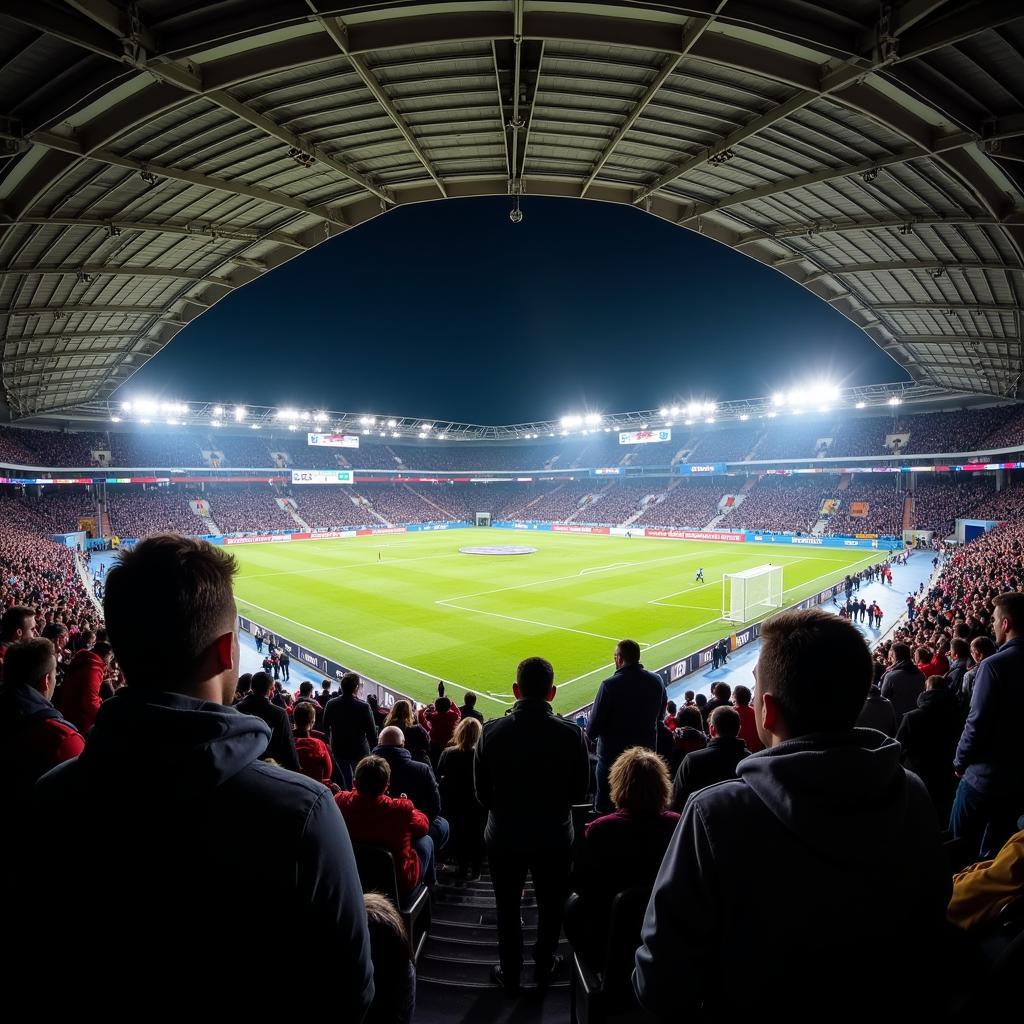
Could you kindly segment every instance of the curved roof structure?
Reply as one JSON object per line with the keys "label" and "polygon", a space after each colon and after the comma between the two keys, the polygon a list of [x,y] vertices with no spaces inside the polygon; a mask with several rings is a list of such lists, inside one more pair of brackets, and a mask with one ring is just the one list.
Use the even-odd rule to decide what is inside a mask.
{"label": "curved roof structure", "polygon": [[689,3],[551,0],[352,4],[315,0],[32,0],[0,0],[0,315],[3,393],[14,417],[34,416],[105,399],[192,320],[228,293],[323,241],[401,204],[481,194],[547,194],[630,204],[742,251],[802,284],[856,323],[920,383],[953,391],[1016,398],[1021,379],[1024,272],[1024,6],[1004,0],[836,0],[826,5],[794,0],[695,0]]}

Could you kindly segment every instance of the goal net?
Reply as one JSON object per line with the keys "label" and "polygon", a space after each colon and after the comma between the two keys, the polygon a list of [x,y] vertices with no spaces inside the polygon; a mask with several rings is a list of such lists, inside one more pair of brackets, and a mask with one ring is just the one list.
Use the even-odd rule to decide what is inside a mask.
{"label": "goal net", "polygon": [[723,576],[722,607],[722,618],[726,621],[740,623],[749,621],[774,609],[782,608],[783,599],[783,572],[781,566],[767,564],[735,573],[728,573]]}

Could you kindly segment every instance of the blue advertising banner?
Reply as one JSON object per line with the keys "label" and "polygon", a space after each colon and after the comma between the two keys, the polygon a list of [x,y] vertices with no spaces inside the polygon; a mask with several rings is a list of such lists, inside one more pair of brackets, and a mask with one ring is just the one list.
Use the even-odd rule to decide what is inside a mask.
{"label": "blue advertising banner", "polygon": [[681,463],[678,468],[681,475],[705,475],[726,474],[726,464],[722,463],[693,464],[687,463]]}

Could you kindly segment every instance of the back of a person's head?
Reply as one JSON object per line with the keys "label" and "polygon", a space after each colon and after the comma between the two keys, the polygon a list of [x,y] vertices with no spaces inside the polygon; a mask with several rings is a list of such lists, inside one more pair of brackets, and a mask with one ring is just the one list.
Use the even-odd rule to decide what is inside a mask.
{"label": "back of a person's head", "polygon": [[751,691],[746,685],[737,685],[733,690],[733,697],[737,705],[743,706],[747,706],[751,703],[752,695]]}
{"label": "back of a person's head", "polygon": [[354,787],[359,794],[370,797],[377,797],[386,792],[390,779],[390,766],[384,758],[374,755],[369,755],[361,760],[356,767],[354,775]]}
{"label": "back of a person's head", "polygon": [[850,622],[818,609],[781,612],[762,623],[760,652],[757,667],[757,680],[762,693],[773,695],[790,738],[815,733],[841,732],[853,728],[865,701],[873,676],[871,654],[861,633]]}
{"label": "back of a person's head", "polygon": [[475,718],[467,716],[460,721],[449,744],[449,746],[465,751],[471,751],[475,749],[482,733],[482,724]]}
{"label": "back of a person's head", "polygon": [[233,557],[222,549],[203,541],[165,533],[147,538],[129,550],[123,550],[107,574],[104,602],[104,611],[109,638],[128,685],[174,692],[193,681],[190,677],[213,641],[235,629],[236,608],[231,585],[238,566]]}
{"label": "back of a person's head", "polygon": [[249,693],[251,689],[252,673],[244,673],[239,676],[235,692],[243,694]]}
{"label": "back of a person's head", "polygon": [[928,689],[937,690],[949,690],[949,685],[948,678],[944,675],[940,675],[936,674],[929,677],[926,684]]}
{"label": "back of a person's head", "polygon": [[667,768],[662,758],[649,749],[641,747],[632,747],[623,752],[614,762],[609,774],[610,797],[616,807],[638,817],[648,817],[656,815],[665,809],[671,796],[671,787]]}
{"label": "back of a person's head", "polygon": [[391,746],[400,747],[404,745],[404,735],[400,727],[392,725],[383,727],[378,737],[378,744],[381,746]]}
{"label": "back of a person's head", "polygon": [[706,707],[708,700],[707,696],[704,694],[697,694],[695,698],[695,704],[699,710],[700,709]]}
{"label": "back of a person's head", "polygon": [[308,681],[303,681],[299,687],[299,693],[303,696],[311,696],[313,692],[313,683]]}
{"label": "back of a person's head", "polygon": [[676,723],[677,729],[681,729],[685,727],[693,728],[702,733],[704,732],[704,724],[702,715],[698,707],[694,706],[689,706],[679,710],[676,715]]}
{"label": "back of a person's head", "polygon": [[619,655],[625,664],[634,664],[639,663],[641,655],[641,650],[639,645],[635,640],[625,639],[618,642],[617,648]]}
{"label": "back of a person's head", "polygon": [[907,644],[901,643],[893,643],[891,650],[891,657],[894,662],[899,662],[911,660],[911,649]]}
{"label": "back of a person's head", "polygon": [[934,657],[933,651],[928,646],[920,645],[915,652],[915,659],[918,664],[928,664]]}
{"label": "back of a person's head", "polygon": [[295,706],[293,713],[293,721],[295,726],[307,730],[311,728],[315,720],[316,714],[316,710],[310,702],[306,701],[300,701]]}
{"label": "back of a person's head", "polygon": [[44,682],[56,667],[56,656],[52,642],[48,639],[37,637],[19,641],[8,647],[4,661],[4,686],[23,686],[42,691]]}
{"label": "back of a person's head", "polygon": [[267,696],[274,690],[274,684],[270,675],[262,670],[253,674],[251,678],[250,688],[252,692],[258,696]]}
{"label": "back of a person's head", "polygon": [[724,682],[720,682],[713,685],[712,691],[716,699],[720,701],[729,701],[732,691],[730,685]]}
{"label": "back of a person's head", "polygon": [[354,695],[360,687],[361,680],[358,674],[354,673],[346,673],[341,677],[340,684],[340,688],[343,694],[348,695]]}
{"label": "back of a person's head", "polygon": [[364,895],[375,992],[372,1004],[365,1019],[365,1024],[409,1024],[415,999],[415,976],[410,943],[403,921],[397,909],[386,896],[371,892]]}
{"label": "back of a person's head", "polygon": [[395,725],[402,728],[409,726],[412,722],[412,711],[409,702],[405,700],[398,700],[392,706],[385,719],[385,725]]}
{"label": "back of a person's head", "polygon": [[980,658],[986,658],[995,653],[997,649],[993,640],[989,637],[985,636],[981,636],[972,641],[971,648],[974,653]]}
{"label": "back of a person's head", "polygon": [[328,679],[322,679],[321,685],[321,689],[326,691],[330,691],[331,684]]}
{"label": "back of a person's head", "polygon": [[958,636],[953,639],[949,648],[955,659],[964,659],[969,655],[970,651],[969,643],[961,637]]}
{"label": "back of a person's head", "polygon": [[672,701],[670,700],[666,702],[665,708],[666,714],[674,716],[677,712],[677,705]]}
{"label": "back of a person's head", "polygon": [[692,702],[695,696],[694,691],[690,690],[686,690],[684,694],[684,700],[688,702]]}
{"label": "back of a person's head", "polygon": [[472,692],[466,692],[464,699],[464,705],[469,709],[474,709],[477,702],[477,695]]}
{"label": "back of a person's head", "polygon": [[737,737],[740,729],[740,717],[733,707],[721,706],[713,710],[709,718],[709,723],[714,729],[717,736],[729,739]]}
{"label": "back of a person's head", "polygon": [[546,700],[554,684],[554,669],[550,662],[540,657],[532,657],[522,660],[517,667],[516,682],[521,694],[524,699]]}
{"label": "back of a person's head", "polygon": [[112,652],[112,647],[110,643],[105,641],[97,641],[93,647],[93,653],[101,658],[106,659]]}
{"label": "back of a person's head", "polygon": [[34,617],[35,613],[33,609],[24,605],[14,605],[6,610],[0,618],[0,638],[4,641],[10,641],[16,638],[18,631],[26,628],[28,620]]}
{"label": "back of a person's head", "polygon": [[48,622],[41,633],[43,637],[54,642],[55,644],[68,635],[69,631],[67,627],[61,623],[53,622]]}
{"label": "back of a person's head", "polygon": [[452,706],[451,700],[445,696],[441,696],[436,699],[435,704],[435,708],[438,712],[443,714],[448,712]]}

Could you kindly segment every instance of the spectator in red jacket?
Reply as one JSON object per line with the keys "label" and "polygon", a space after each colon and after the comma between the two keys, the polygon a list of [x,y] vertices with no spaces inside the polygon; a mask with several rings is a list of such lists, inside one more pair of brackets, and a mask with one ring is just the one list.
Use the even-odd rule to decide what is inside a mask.
{"label": "spectator in red jacket", "polygon": [[677,707],[674,701],[667,701],[665,708],[665,713],[664,724],[669,732],[674,732],[676,728],[676,719]]}
{"label": "spectator in red jacket", "polygon": [[461,716],[459,710],[448,697],[439,696],[436,701],[419,712],[419,722],[429,733],[429,751],[430,759],[435,769],[443,751],[453,737]]}
{"label": "spectator in red jacket", "polygon": [[417,810],[409,799],[388,797],[387,792],[390,781],[390,767],[383,758],[371,754],[360,761],[355,770],[353,790],[340,792],[334,797],[347,825],[352,842],[379,846],[388,850],[394,859],[399,893],[405,895],[412,891],[424,877],[431,877],[433,870],[433,845],[428,835],[429,823],[425,815]]}
{"label": "spectator in red jacket", "polygon": [[19,802],[27,796],[37,779],[55,766],[81,753],[84,743],[82,736],[52,705],[51,700],[56,683],[57,662],[53,646],[49,640],[39,637],[20,641],[10,646],[6,653],[4,683],[0,693],[0,788],[12,802]]}
{"label": "spectator in red jacket", "polygon": [[100,689],[110,663],[112,651],[109,643],[97,642],[92,650],[80,650],[73,658],[66,671],[59,699],[61,713],[85,735],[92,727],[101,704]]}
{"label": "spectator in red jacket", "polygon": [[293,713],[293,725],[295,740],[295,745],[301,772],[305,775],[337,791],[337,787],[332,785],[333,766],[328,745],[322,740],[312,735],[313,728],[318,708],[312,700],[303,700],[295,705]]}
{"label": "spectator in red jacket", "polygon": [[739,737],[746,745],[749,752],[755,753],[765,748],[760,738],[756,726],[755,712],[751,706],[752,694],[749,688],[743,685],[738,685],[733,689],[734,709],[740,716],[740,724]]}
{"label": "spectator in red jacket", "polygon": [[935,666],[935,656],[931,648],[924,646],[919,646],[915,651],[914,655],[916,666],[926,679],[930,676],[940,674],[939,670]]}

